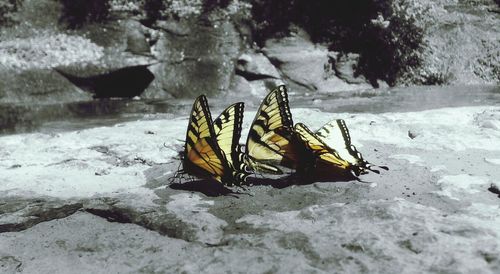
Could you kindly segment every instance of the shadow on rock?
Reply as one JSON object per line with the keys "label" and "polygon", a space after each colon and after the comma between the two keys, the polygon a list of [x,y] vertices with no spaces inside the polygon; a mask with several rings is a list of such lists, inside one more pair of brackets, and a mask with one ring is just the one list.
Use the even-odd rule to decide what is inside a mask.
{"label": "shadow on rock", "polygon": [[172,189],[179,190],[193,191],[202,193],[209,197],[213,197],[224,196],[229,195],[238,197],[234,195],[239,193],[234,191],[228,188],[217,182],[209,180],[195,180],[183,183],[173,183],[168,186]]}
{"label": "shadow on rock", "polygon": [[356,180],[362,182],[366,183],[353,175],[349,173],[333,173],[316,173],[313,175],[307,175],[295,173],[287,176],[281,177],[272,178],[266,177],[252,177],[247,179],[247,182],[251,185],[257,185],[270,186],[274,188],[283,189],[295,185],[307,185],[312,184],[318,182],[344,182]]}

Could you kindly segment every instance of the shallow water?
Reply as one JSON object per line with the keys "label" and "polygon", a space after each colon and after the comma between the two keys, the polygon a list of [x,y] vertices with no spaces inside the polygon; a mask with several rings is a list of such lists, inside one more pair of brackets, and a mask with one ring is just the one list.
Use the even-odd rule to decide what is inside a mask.
{"label": "shallow water", "polygon": [[[192,100],[180,99],[174,99],[166,101],[154,101],[119,99],[114,100],[107,99],[67,104],[35,105],[31,104],[7,105],[0,105],[0,134],[7,134],[37,132],[57,132],[112,125],[123,122],[137,120],[164,119],[165,115],[172,117],[187,116],[191,107]],[[316,93],[308,94],[290,92],[289,96],[291,108],[299,107],[314,108],[327,112],[373,113],[418,111],[438,108],[483,105],[500,105],[500,86],[419,86],[417,87],[406,87],[325,94]],[[254,110],[259,106],[261,98],[257,98],[253,96],[230,95],[223,98],[211,98],[210,103],[215,113],[223,109],[229,102],[245,101],[247,110]]]}

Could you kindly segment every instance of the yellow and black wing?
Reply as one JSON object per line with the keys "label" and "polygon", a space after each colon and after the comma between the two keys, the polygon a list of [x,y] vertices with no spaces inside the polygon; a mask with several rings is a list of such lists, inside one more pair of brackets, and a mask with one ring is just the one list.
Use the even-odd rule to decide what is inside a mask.
{"label": "yellow and black wing", "polygon": [[[352,168],[356,175],[362,174],[366,174],[368,170],[378,173],[380,172],[372,167],[375,166],[364,160],[362,155],[351,142],[349,131],[343,119],[338,119],[330,122],[325,125],[316,132],[317,137],[330,147],[338,152],[340,156],[351,164]],[[387,170],[388,168],[384,166],[377,166]]]}
{"label": "yellow and black wing", "polygon": [[235,181],[232,175],[232,170],[224,154],[220,148],[216,140],[213,124],[206,97],[202,94],[194,102],[187,130],[183,161],[183,171],[194,176],[205,178],[212,178],[219,182],[228,185],[232,185]]}
{"label": "yellow and black wing", "polygon": [[308,127],[301,123],[297,123],[294,128],[296,133],[298,137],[315,157],[330,166],[333,166],[339,169],[344,170],[350,170],[351,166],[350,163],[345,160],[333,149],[327,145],[314,134]]}
{"label": "yellow and black wing", "polygon": [[233,173],[235,178],[244,182],[249,174],[247,165],[244,160],[244,155],[239,140],[241,136],[244,108],[244,102],[239,102],[230,106],[223,111],[218,118],[214,120],[214,129],[217,142],[220,148],[223,152],[230,166],[234,169]]}
{"label": "yellow and black wing", "polygon": [[285,86],[281,85],[269,93],[260,105],[250,129],[246,145],[246,152],[249,166],[256,171],[275,174],[281,174],[284,172],[275,165],[280,165],[292,168],[296,168],[298,158],[294,140],[293,123],[292,116],[289,108],[287,91]]}

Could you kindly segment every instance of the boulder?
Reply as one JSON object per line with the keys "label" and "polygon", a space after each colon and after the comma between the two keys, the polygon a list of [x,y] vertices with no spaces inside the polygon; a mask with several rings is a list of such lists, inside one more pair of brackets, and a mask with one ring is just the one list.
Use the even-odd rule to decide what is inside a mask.
{"label": "boulder", "polygon": [[240,53],[241,39],[233,24],[229,21],[219,18],[217,14],[203,19],[184,19],[174,22],[169,21],[161,23],[159,38],[153,49],[153,55],[162,62],[153,69],[156,79],[152,84],[153,88],[143,95],[145,99],[176,97],[194,97],[201,94],[213,95],[228,90],[234,70],[236,60]]}
{"label": "boulder", "polygon": [[250,94],[257,97],[264,97],[268,91],[284,83],[279,72],[276,68],[264,54],[252,51],[248,51],[239,56],[237,61],[235,75],[232,80],[230,90],[235,93],[242,94]]}
{"label": "boulder", "polygon": [[291,89],[306,92],[312,91],[325,92],[331,92],[343,90],[348,90],[364,88],[370,88],[371,86],[367,84],[355,85],[350,85],[337,77],[332,71],[332,66],[329,60],[328,51],[324,46],[312,43],[308,38],[303,35],[293,34],[294,35],[281,39],[271,39],[267,41],[263,50],[264,54],[277,66],[290,86]]}
{"label": "boulder", "polygon": [[125,24],[126,38],[126,48],[125,50],[131,53],[141,55],[151,55],[151,49],[149,44],[148,39],[149,34],[148,29],[139,22],[134,20],[126,20]]}
{"label": "boulder", "polygon": [[253,96],[260,98],[264,98],[269,91],[282,84],[287,84],[283,80],[274,78],[268,78],[256,80],[249,81],[244,77],[240,75],[235,75],[231,81],[230,90],[231,92],[239,95],[250,94]]}
{"label": "boulder", "polygon": [[326,48],[316,46],[308,40],[299,36],[293,36],[282,39],[272,39],[267,41],[263,50],[264,54],[274,63],[276,64],[283,74],[289,81],[302,88],[311,91],[317,90],[317,84],[323,80],[324,67],[328,60]]}
{"label": "boulder", "polygon": [[[413,70],[409,76],[411,83],[465,85],[494,84],[498,85],[500,81],[500,47],[499,43],[500,21],[498,6],[494,1],[461,1],[445,0],[439,1],[422,0],[418,1],[396,1],[395,4],[402,17],[415,19],[414,24],[423,29],[425,45],[422,51],[417,54],[422,60],[422,65],[417,69]],[[403,79],[399,82],[408,84],[408,79]]]}
{"label": "boulder", "polygon": [[12,69],[0,69],[0,104],[39,104],[62,103],[67,103],[87,100],[91,99],[91,95],[81,90],[74,86],[52,69],[34,69],[20,71]]}
{"label": "boulder", "polygon": [[329,52],[328,56],[330,64],[331,64],[336,76],[341,79],[348,83],[353,84],[363,84],[368,82],[364,76],[356,74],[355,69],[358,63],[359,58],[359,54],[351,53],[343,54],[335,52]]}
{"label": "boulder", "polygon": [[274,78],[279,79],[281,77],[278,71],[265,55],[261,53],[251,52],[246,52],[239,57],[237,61],[236,70],[236,74],[241,75],[247,79],[247,80],[251,80],[267,78]]}

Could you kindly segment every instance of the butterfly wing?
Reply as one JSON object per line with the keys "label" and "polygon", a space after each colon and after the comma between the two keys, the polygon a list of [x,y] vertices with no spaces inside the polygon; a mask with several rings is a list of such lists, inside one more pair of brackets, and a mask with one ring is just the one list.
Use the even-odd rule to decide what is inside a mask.
{"label": "butterfly wing", "polygon": [[[338,119],[330,122],[325,125],[316,132],[319,139],[329,146],[337,151],[342,158],[349,162],[352,166],[356,167],[354,171],[357,175],[362,174],[366,174],[368,169],[369,170],[379,174],[379,170],[373,169],[373,165],[368,162],[364,160],[362,155],[351,142],[351,138],[347,127],[343,119]],[[387,167],[379,166],[380,168],[387,169]]]}
{"label": "butterfly wing", "polygon": [[244,182],[249,173],[247,172],[248,168],[244,161],[244,155],[239,141],[241,134],[244,109],[244,103],[240,102],[230,106],[224,110],[216,120],[214,120],[214,130],[217,142],[224,154],[231,167],[235,168],[235,178],[240,178],[241,176]]}
{"label": "butterfly wing", "polygon": [[350,164],[339,155],[335,150],[328,146],[313,133],[308,127],[301,123],[297,123],[294,128],[296,132],[298,137],[304,144],[309,150],[309,151],[322,161],[328,164],[344,170],[348,170],[350,168]]}
{"label": "butterfly wing", "polygon": [[248,162],[252,169],[266,173],[279,174],[284,173],[276,165],[281,165],[294,168],[296,164],[297,154],[294,145],[294,137],[292,116],[289,108],[287,91],[285,86],[281,85],[269,93],[260,105],[250,129],[246,145],[246,153],[248,157]]}
{"label": "butterfly wing", "polygon": [[184,152],[183,167],[184,171],[195,176],[206,178],[207,177],[212,178],[224,184],[232,185],[232,177],[227,175],[231,173],[231,169],[225,156],[218,145],[215,138],[215,134],[209,109],[206,97],[202,94],[194,102],[187,130]]}

